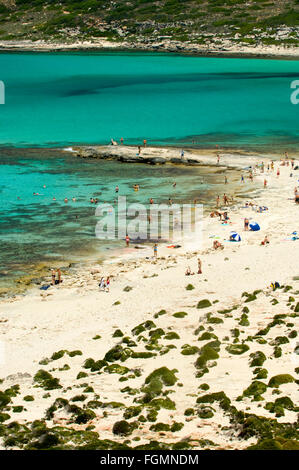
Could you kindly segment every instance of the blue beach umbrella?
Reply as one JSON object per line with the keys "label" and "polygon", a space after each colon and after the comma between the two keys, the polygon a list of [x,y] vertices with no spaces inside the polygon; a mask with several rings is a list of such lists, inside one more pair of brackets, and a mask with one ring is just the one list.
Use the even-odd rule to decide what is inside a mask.
{"label": "blue beach umbrella", "polygon": [[240,235],[236,232],[231,232],[230,235],[230,240],[238,242],[242,241],[241,240],[241,239]]}
{"label": "blue beach umbrella", "polygon": [[253,231],[258,231],[260,230],[260,226],[255,222],[253,222],[249,224],[250,229]]}

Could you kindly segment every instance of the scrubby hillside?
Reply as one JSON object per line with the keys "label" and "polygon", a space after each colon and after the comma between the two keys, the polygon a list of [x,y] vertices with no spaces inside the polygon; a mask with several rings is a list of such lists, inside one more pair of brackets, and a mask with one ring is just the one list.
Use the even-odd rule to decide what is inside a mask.
{"label": "scrubby hillside", "polygon": [[256,44],[288,44],[293,45],[297,43],[299,23],[299,0],[274,1],[262,0],[135,0],[128,1],[118,0],[60,0],[45,1],[41,0],[0,0],[0,40],[33,40],[42,39],[60,41],[71,41],[105,37],[112,41],[141,42],[169,39],[196,44],[216,43],[224,39],[229,39],[235,43]]}

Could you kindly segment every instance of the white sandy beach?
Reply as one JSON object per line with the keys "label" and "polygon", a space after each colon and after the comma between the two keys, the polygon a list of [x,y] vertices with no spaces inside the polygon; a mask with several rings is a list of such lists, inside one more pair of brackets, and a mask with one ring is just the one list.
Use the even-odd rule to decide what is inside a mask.
{"label": "white sandy beach", "polygon": [[[299,173],[275,160],[275,171],[266,170],[271,157],[264,157],[265,174],[257,170],[252,184],[244,171],[245,183],[240,183],[240,192],[248,191],[248,200],[269,209],[259,214],[250,207],[244,207],[246,199],[237,199],[233,207],[228,207],[230,224],[221,224],[217,218],[207,217],[204,221],[202,243],[197,239],[177,249],[158,246],[158,260],[154,261],[152,246],[138,251],[130,247],[122,260],[107,260],[105,264],[88,266],[64,278],[62,285],[43,292],[35,288],[26,295],[0,301],[0,342],[4,353],[0,359],[0,376],[4,381],[0,388],[4,390],[16,384],[20,385],[20,393],[13,400],[13,406],[25,406],[22,412],[7,411],[10,417],[6,422],[16,421],[25,423],[44,418],[45,412],[59,396],[68,400],[83,392],[82,383],[93,387],[93,392],[86,393],[86,402],[98,398],[103,402],[121,402],[124,406],[117,408],[94,409],[96,416],[87,424],[68,424],[68,414],[60,410],[46,425],[50,427],[59,423],[75,429],[84,429],[91,425],[101,438],[122,442],[126,438],[112,434],[113,423],[123,419],[124,408],[135,405],[134,398],[142,396],[140,390],[149,374],[160,367],[176,370],[177,380],[168,397],[176,403],[176,410],[163,409],[159,411],[156,423],[185,423],[178,432],[165,431],[161,433],[149,428],[155,423],[146,421],[129,436],[132,446],[145,444],[152,440],[163,442],[177,442],[187,439],[196,448],[201,448],[199,441],[206,438],[214,442],[215,448],[230,449],[241,449],[257,442],[256,435],[245,440],[230,428],[229,419],[216,402],[212,404],[213,416],[207,420],[195,415],[185,416],[185,409],[196,408],[196,399],[205,394],[223,391],[237,409],[271,418],[275,416],[263,407],[277,398],[270,386],[263,394],[264,401],[256,401],[249,397],[237,400],[254,379],[253,368],[249,366],[250,354],[261,350],[267,358],[263,366],[268,372],[265,384],[277,374],[289,374],[297,379],[295,370],[299,365],[296,353],[297,338],[292,336],[282,346],[282,355],[275,358],[273,353],[275,338],[298,331],[298,315],[274,326],[265,337],[265,343],[246,340],[269,324],[277,314],[291,315],[299,297],[299,240],[292,240],[292,233],[299,230],[299,205],[294,203],[294,189],[298,184]],[[137,343],[137,337],[132,334],[131,329],[149,319],[166,332],[176,332],[180,337],[169,342],[162,336],[159,344],[164,346],[170,343],[176,346],[165,353],[154,351],[157,355],[148,359],[130,357],[120,365],[133,370],[140,369],[140,376],[119,383],[120,374],[91,372],[81,367],[87,358],[102,359],[110,348],[122,342],[123,337],[113,337],[114,330],[119,329]],[[202,377],[196,377],[195,362],[198,354],[181,355],[182,347],[186,344],[200,348],[207,342],[197,339],[204,332],[214,333],[221,343],[219,357]],[[40,368],[46,370],[59,379],[63,388],[51,390],[45,398],[45,389],[36,387],[33,377]],[[221,166],[243,167],[260,163],[261,159],[253,156],[221,155]],[[236,339],[231,331],[239,328],[239,343],[246,343],[250,348],[241,355],[232,354],[225,348]],[[294,381],[280,386],[281,396],[288,396],[294,403],[298,403],[298,385]],[[72,357],[66,355],[43,366],[38,362],[60,350],[80,350],[83,354]],[[110,293],[99,292],[98,284],[102,275],[112,277]],[[296,423],[296,411],[286,410],[284,416],[277,417],[278,423]],[[261,228],[259,232],[244,231],[244,217],[259,224]],[[196,274],[198,256],[201,260],[203,273],[187,277],[185,272],[188,265]],[[239,322],[244,306],[248,306],[249,326],[240,326]],[[256,290],[262,290],[252,302],[245,303],[244,291],[250,293]],[[236,243],[227,241],[232,230],[241,234],[242,242]],[[274,280],[292,289],[272,291],[269,287]],[[212,305],[208,308],[200,309],[195,307],[201,299],[209,299]],[[212,247],[215,238],[224,245],[224,250],[214,251]],[[200,158],[206,164],[215,164],[215,155]],[[140,391],[136,395],[119,391],[127,386]],[[208,315],[222,319],[221,323],[208,322]],[[145,351],[141,338],[134,351]],[[187,312],[186,316],[179,318],[172,316],[177,312]],[[82,371],[88,373],[87,377],[77,379],[77,374]],[[266,234],[271,244],[260,246]],[[33,395],[34,401],[23,401],[25,395]],[[209,391],[200,390],[201,384],[209,384]],[[155,313],[166,309],[165,314],[155,318]],[[258,191],[249,193],[252,185],[257,185]],[[66,363],[71,367],[67,370],[60,370]],[[201,332],[194,334],[199,325],[203,327]],[[267,181],[267,189],[263,188],[264,177]],[[190,283],[195,289],[185,290]],[[279,165],[280,176],[275,175]],[[128,285],[133,289],[123,291]]]}

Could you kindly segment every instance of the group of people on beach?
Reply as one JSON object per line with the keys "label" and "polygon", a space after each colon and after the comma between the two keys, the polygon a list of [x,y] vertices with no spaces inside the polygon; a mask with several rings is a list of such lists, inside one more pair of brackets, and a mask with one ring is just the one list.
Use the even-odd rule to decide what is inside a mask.
{"label": "group of people on beach", "polygon": [[[112,138],[110,140],[110,145],[117,146],[118,144],[118,142]],[[143,139],[143,147],[146,147],[147,143],[147,140],[145,139]],[[120,139],[120,144],[123,145],[124,145],[124,139],[122,136]],[[141,146],[138,146],[138,152],[140,155],[141,151]]]}
{"label": "group of people on beach", "polygon": [[[54,270],[53,268],[51,273],[52,281],[52,285],[57,285],[63,282],[61,278],[61,271],[59,267],[56,272],[55,268]],[[56,277],[56,273],[57,275],[57,280]]]}
{"label": "group of people on beach", "polygon": [[[198,265],[197,274],[202,274],[202,262],[200,258],[199,257],[197,261]],[[190,266],[188,266],[185,273],[186,276],[193,275],[196,273],[192,272]]]}
{"label": "group of people on beach", "polygon": [[[232,196],[229,198],[225,192],[223,195],[223,202],[224,206],[230,205],[229,204],[229,203],[233,203],[234,201],[233,196]],[[216,207],[219,208],[220,206],[220,197],[221,196],[217,195],[216,202]]]}

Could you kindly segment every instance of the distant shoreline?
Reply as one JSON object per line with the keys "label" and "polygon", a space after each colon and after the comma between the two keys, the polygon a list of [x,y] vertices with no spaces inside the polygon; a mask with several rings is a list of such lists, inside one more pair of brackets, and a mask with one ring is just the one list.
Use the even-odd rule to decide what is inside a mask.
{"label": "distant shoreline", "polygon": [[254,47],[245,45],[236,47],[232,46],[229,48],[224,47],[216,48],[209,48],[196,44],[179,43],[178,41],[169,41],[165,42],[161,41],[156,44],[138,43],[118,43],[105,40],[96,42],[86,41],[71,43],[50,43],[43,41],[0,41],[0,53],[39,53],[43,52],[47,53],[68,52],[100,52],[107,53],[118,52],[141,53],[161,53],[200,57],[227,58],[246,58],[274,60],[299,60],[299,49],[295,47],[286,48],[278,46],[265,46],[263,45]]}

